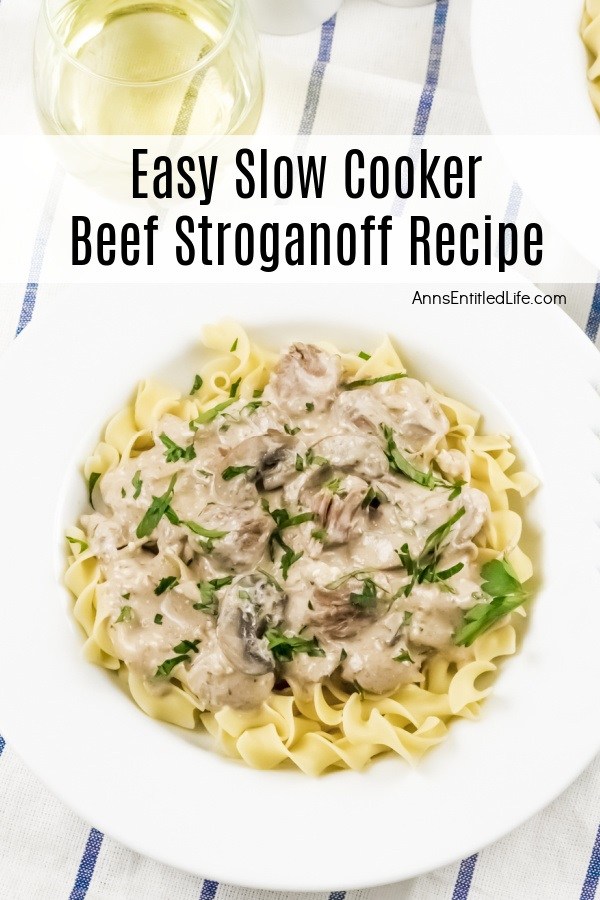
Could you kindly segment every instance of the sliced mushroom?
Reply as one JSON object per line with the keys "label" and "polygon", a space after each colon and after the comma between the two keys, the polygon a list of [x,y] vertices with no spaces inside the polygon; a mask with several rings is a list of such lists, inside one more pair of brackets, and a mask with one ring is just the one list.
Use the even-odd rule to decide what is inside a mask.
{"label": "sliced mushroom", "polygon": [[327,459],[331,465],[338,469],[349,470],[370,480],[383,477],[389,470],[388,461],[378,441],[368,436],[354,433],[327,436],[312,447],[313,454]]}
{"label": "sliced mushroom", "polygon": [[310,344],[295,343],[280,360],[272,373],[268,389],[264,393],[290,416],[306,415],[308,407],[319,413],[328,409],[334,399],[341,376],[341,366],[338,358]]}
{"label": "sliced mushroom", "polygon": [[[220,495],[235,492],[237,498],[241,490],[247,494],[249,485],[254,484],[260,490],[270,491],[282,487],[296,475],[295,462],[296,455],[293,449],[295,442],[293,437],[269,428],[266,434],[248,438],[229,451],[222,461],[220,477],[217,477],[217,488]],[[230,478],[223,478],[223,475],[237,469],[245,470]],[[256,490],[250,493],[256,499]]]}
{"label": "sliced mushroom", "polygon": [[316,588],[313,594],[312,604],[314,608],[310,615],[309,622],[317,631],[321,635],[332,640],[341,640],[353,637],[367,624],[373,620],[375,613],[375,607],[366,608],[352,602],[351,595],[361,593],[364,587],[363,583],[356,578],[351,578],[340,587],[333,589],[329,589],[322,587]]}
{"label": "sliced mushroom", "polygon": [[248,675],[256,676],[273,672],[275,667],[273,656],[264,637],[267,628],[281,624],[285,605],[285,596],[276,586],[260,575],[250,575],[239,580],[230,586],[224,594],[221,602],[217,628],[217,638],[225,656],[236,669]]}

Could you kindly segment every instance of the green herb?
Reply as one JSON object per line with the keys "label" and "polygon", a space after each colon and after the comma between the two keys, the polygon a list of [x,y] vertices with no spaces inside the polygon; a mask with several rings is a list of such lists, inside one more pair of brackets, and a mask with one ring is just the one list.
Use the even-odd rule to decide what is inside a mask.
{"label": "green herb", "polygon": [[322,543],[326,543],[328,538],[327,530],[323,529],[317,529],[312,532],[311,537],[316,540]]}
{"label": "green herb", "polygon": [[429,490],[433,490],[438,487],[450,490],[449,500],[455,499],[461,492],[464,482],[460,480],[456,482],[449,482],[442,478],[437,478],[431,471],[423,472],[416,468],[399,450],[395,441],[393,430],[388,426],[382,423],[381,428],[387,443],[385,451],[391,471],[404,475],[411,480]]}
{"label": "green herb", "polygon": [[313,450],[310,447],[306,454],[306,465],[308,466],[312,465],[323,466],[329,465],[329,461],[325,458],[319,455],[315,455]]}
{"label": "green herb", "polygon": [[403,620],[402,624],[403,626],[407,626],[411,621],[413,617],[413,612],[411,611],[405,610],[403,614]]}
{"label": "green herb", "polygon": [[250,465],[244,465],[239,467],[231,466],[227,467],[222,473],[222,477],[224,481],[229,481],[241,475],[246,473],[256,467]]}
{"label": "green herb", "polygon": [[340,654],[340,662],[343,662],[347,657],[348,656],[347,652],[343,647]]}
{"label": "green herb", "polygon": [[138,499],[142,490],[143,482],[141,479],[141,470],[137,470],[134,475],[132,479],[132,483],[134,490],[133,499]]}
{"label": "green herb", "polygon": [[132,621],[131,620],[133,616],[133,611],[131,607],[126,605],[122,607],[119,615],[115,622],[119,623]]}
{"label": "green herb", "polygon": [[205,538],[212,540],[220,539],[226,536],[230,532],[226,531],[211,530],[206,528],[201,525],[191,521],[181,521],[181,523],[193,532],[193,533]]}
{"label": "green herb", "polygon": [[241,383],[241,377],[231,384],[230,389],[229,395],[232,399],[236,397],[240,383]]}
{"label": "green herb", "polygon": [[309,521],[313,521],[315,517],[315,514],[311,512],[301,513],[291,517],[289,513],[286,509],[276,509],[272,511],[268,510],[276,523],[278,532],[290,527],[294,527]]}
{"label": "green herb", "polygon": [[463,569],[464,563],[458,563],[450,568],[442,571],[438,571],[439,558],[443,544],[453,527],[465,513],[465,508],[461,507],[454,515],[430,534],[426,540],[422,550],[417,558],[413,558],[406,543],[397,552],[404,567],[412,580],[402,590],[403,596],[409,596],[415,584],[428,583],[443,583]]}
{"label": "green herb", "polygon": [[167,463],[173,463],[181,460],[190,461],[197,457],[193,444],[189,445],[186,449],[178,445],[163,432],[159,437],[161,441],[167,449],[165,456]]}
{"label": "green herb", "polygon": [[208,478],[212,477],[212,473],[206,470],[199,468],[195,470],[198,474],[204,477]]}
{"label": "green herb", "polygon": [[358,357],[366,361],[367,361],[371,359],[371,355],[363,351],[358,352]]}
{"label": "green herb", "polygon": [[295,469],[300,472],[304,470],[305,464],[303,459],[301,455],[297,454],[296,456],[295,465]]}
{"label": "green herb", "polygon": [[306,410],[309,412],[313,412],[315,408],[315,404],[312,402],[307,402],[306,405]]}
{"label": "green herb", "polygon": [[197,586],[200,592],[201,602],[193,604],[193,608],[207,613],[213,615],[217,615],[218,608],[216,592],[223,587],[230,585],[233,579],[232,577],[225,577],[197,583]]}
{"label": "green herb", "polygon": [[371,578],[364,578],[362,582],[362,591],[359,593],[352,592],[349,596],[350,603],[355,606],[365,610],[373,609],[377,604],[378,600],[377,591],[377,586]]}
{"label": "green herb", "polygon": [[233,343],[230,349],[230,352],[233,353],[237,349],[238,343],[238,338],[236,338]]}
{"label": "green herb", "polygon": [[268,583],[269,583],[282,593],[283,591],[282,587],[272,574],[261,568],[257,568],[257,571],[264,576]]}
{"label": "green herb", "polygon": [[171,674],[174,668],[180,663],[189,661],[190,657],[186,654],[182,654],[173,658],[165,660],[156,670],[155,677],[163,677],[168,678]]}
{"label": "green herb", "polygon": [[387,496],[381,491],[375,488],[371,485],[365,495],[361,504],[361,508],[365,509],[369,507],[373,509],[378,509],[380,505],[388,500]]}
{"label": "green herb", "polygon": [[296,553],[289,547],[287,547],[280,561],[283,579],[287,580],[290,568],[303,556],[303,552]]}
{"label": "green herb", "polygon": [[481,587],[482,591],[491,598],[490,602],[479,603],[465,613],[463,626],[457,631],[454,637],[454,642],[459,645],[469,646],[480,636],[506,615],[523,604],[527,600],[528,596],[510,563],[505,560],[493,560],[483,565],[480,576],[484,579]]}
{"label": "green herb", "polygon": [[173,648],[173,651],[178,654],[193,652],[198,652],[198,645],[200,642],[199,638],[197,641],[182,640],[178,645]]}
{"label": "green herb", "polygon": [[121,595],[123,599],[129,600],[130,596],[130,593],[128,592],[126,593],[124,593]]}
{"label": "green herb", "polygon": [[284,425],[284,430],[288,435],[293,436],[297,434],[300,430],[300,427],[296,426],[297,427],[292,427],[286,423]]}
{"label": "green herb", "polygon": [[159,596],[168,591],[172,589],[179,584],[179,580],[174,576],[169,576],[161,579],[154,591],[155,595]]}
{"label": "green herb", "polygon": [[408,651],[405,650],[399,655],[393,658],[396,661],[401,663],[406,662],[412,663],[415,661],[411,657]]}
{"label": "green herb", "polygon": [[329,490],[332,494],[339,494],[344,493],[341,491],[342,479],[340,478],[334,478],[325,484],[325,488]]}
{"label": "green herb", "polygon": [[253,400],[255,401],[251,401],[244,406],[240,412],[241,415],[246,411],[248,411],[248,416],[255,412],[259,408],[266,405],[263,401],[257,400]]}
{"label": "green herb", "polygon": [[154,618],[154,623],[158,625],[161,625],[163,621],[163,615],[161,614],[156,614]]}
{"label": "green herb", "polygon": [[88,496],[90,505],[95,509],[93,501],[93,492],[96,484],[98,480],[101,476],[101,473],[93,472],[89,475],[88,486]]}
{"label": "green herb", "polygon": [[124,487],[122,487],[121,490],[121,497],[124,498],[126,497],[126,492]]}
{"label": "green herb", "polygon": [[173,474],[166,492],[162,496],[158,497],[153,496],[151,504],[141,521],[137,527],[136,534],[139,539],[149,536],[154,530],[169,508],[173,495],[177,476]]}
{"label": "green herb", "polygon": [[67,535],[66,539],[70,544],[75,545],[79,545],[81,553],[85,552],[89,547],[88,543],[80,539],[75,538]]}
{"label": "green herb", "polygon": [[255,389],[253,392],[253,398],[258,398],[262,397],[263,393],[263,389],[261,388],[259,389]]}
{"label": "green herb", "polygon": [[324,650],[320,647],[316,638],[306,639],[299,636],[289,636],[277,629],[268,629],[265,634],[269,649],[278,662],[290,662],[296,654],[305,653],[312,657],[321,657],[325,656]]}
{"label": "green herb", "polygon": [[371,570],[355,570],[341,576],[333,581],[325,585],[326,590],[336,590],[352,578],[356,577],[360,579],[360,576],[368,576],[371,574]]}
{"label": "green herb", "polygon": [[342,390],[353,390],[358,388],[371,386],[383,382],[389,382],[406,377],[406,373],[393,373],[373,378],[365,379],[347,383],[342,386]]}
{"label": "green herb", "polygon": [[208,424],[215,420],[220,414],[234,402],[234,398],[229,398],[201,413],[188,424],[190,428],[195,431],[202,425]]}
{"label": "green herb", "polygon": [[203,380],[200,375],[196,374],[190,394],[192,397],[196,393],[202,388],[203,384]]}

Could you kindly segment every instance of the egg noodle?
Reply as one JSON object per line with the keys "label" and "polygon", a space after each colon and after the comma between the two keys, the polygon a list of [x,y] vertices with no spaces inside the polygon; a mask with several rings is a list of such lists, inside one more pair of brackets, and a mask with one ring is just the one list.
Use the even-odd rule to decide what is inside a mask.
{"label": "egg noodle", "polygon": [[[99,562],[84,542],[85,533],[76,527],[68,531],[69,557],[65,581],[75,598],[74,615],[86,633],[85,654],[89,660],[115,672],[126,683],[134,700],[147,715],[193,730],[201,722],[225,752],[256,768],[273,768],[288,759],[305,773],[316,775],[331,767],[361,769],[375,756],[391,750],[410,763],[419,759],[428,749],[442,742],[454,717],[474,719],[491,687],[477,687],[479,676],[495,672],[500,658],[516,653],[516,634],[512,616],[524,613],[521,607],[473,642],[463,663],[451,663],[438,653],[426,664],[423,684],[406,684],[389,696],[342,689],[330,680],[315,686],[310,697],[295,695],[292,688],[271,694],[259,709],[248,711],[227,707],[215,712],[200,711],[195,697],[175,681],[170,681],[161,694],[153,691],[117,657],[111,638],[111,621],[97,615],[96,590],[102,578]],[[230,386],[240,379],[239,397],[250,398],[265,385],[279,356],[255,344],[238,324],[228,321],[205,328],[203,342],[214,354],[200,371],[203,386],[192,397],[154,381],[141,382],[132,401],[108,423],[103,438],[85,464],[85,476],[105,473],[154,444],[152,428],[166,412],[188,421],[229,396]],[[476,540],[479,564],[502,556],[511,563],[521,583],[532,576],[531,561],[519,547],[523,521],[508,503],[511,495],[527,496],[537,484],[536,479],[522,471],[512,472],[516,460],[507,436],[480,434],[480,414],[455,399],[433,391],[451,425],[439,448],[462,450],[471,466],[471,485],[486,493],[491,503],[491,515]],[[342,353],[328,343],[319,346],[340,356],[345,377],[366,379],[406,369],[388,338],[366,360],[355,353]]]}
{"label": "egg noodle", "polygon": [[585,0],[581,29],[582,38],[589,54],[588,83],[589,92],[596,111],[600,114],[600,0]]}

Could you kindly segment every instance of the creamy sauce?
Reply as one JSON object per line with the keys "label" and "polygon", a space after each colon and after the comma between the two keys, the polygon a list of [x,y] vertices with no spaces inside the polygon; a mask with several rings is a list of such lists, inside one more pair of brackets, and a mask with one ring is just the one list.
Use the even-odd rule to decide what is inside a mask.
{"label": "creamy sauce", "polygon": [[[173,677],[196,697],[200,709],[255,708],[275,689],[292,685],[297,692],[308,693],[315,684],[332,677],[371,693],[389,693],[407,683],[421,683],[425,664],[434,652],[458,660],[464,652],[452,642],[465,610],[474,606],[481,583],[474,542],[490,513],[487,496],[471,486],[468,459],[460,451],[438,450],[450,426],[434,396],[418,381],[405,377],[348,390],[343,382],[339,359],[313,346],[296,343],[280,360],[259,400],[237,399],[211,422],[194,427],[168,414],[156,424],[153,448],[125,461],[99,479],[97,510],[82,522],[105,579],[97,590],[98,618],[108,620],[116,654],[157,692]],[[401,456],[420,473],[431,473],[437,482],[433,490],[410,479],[390,463],[390,433]],[[157,498],[165,498],[159,520],[149,522],[147,512]],[[445,531],[431,552],[432,534],[438,529]],[[286,517],[304,520],[286,527]]]}

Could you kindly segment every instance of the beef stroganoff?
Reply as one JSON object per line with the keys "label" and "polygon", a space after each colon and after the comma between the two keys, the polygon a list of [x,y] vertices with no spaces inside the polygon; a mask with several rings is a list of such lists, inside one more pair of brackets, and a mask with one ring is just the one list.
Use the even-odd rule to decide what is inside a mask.
{"label": "beef stroganoff", "polygon": [[66,580],[75,597],[75,615],[87,634],[87,658],[119,673],[139,706],[150,715],[192,729],[201,722],[225,751],[256,767],[269,768],[288,760],[313,775],[332,767],[362,768],[372,757],[390,750],[411,761],[442,740],[452,717],[474,718],[490,686],[477,687],[478,676],[496,671],[496,660],[515,651],[514,611],[521,612],[533,567],[519,546],[522,518],[508,506],[510,495],[526,496],[536,485],[534,477],[517,470],[507,436],[479,433],[480,414],[411,377],[388,339],[373,352],[342,353],[331,345],[295,342],[279,356],[260,348],[234,323],[207,327],[204,343],[216,353],[195,377],[187,397],[152,381],[141,384],[133,402],[109,423],[103,440],[85,465],[92,508],[68,534],[70,554]]}

